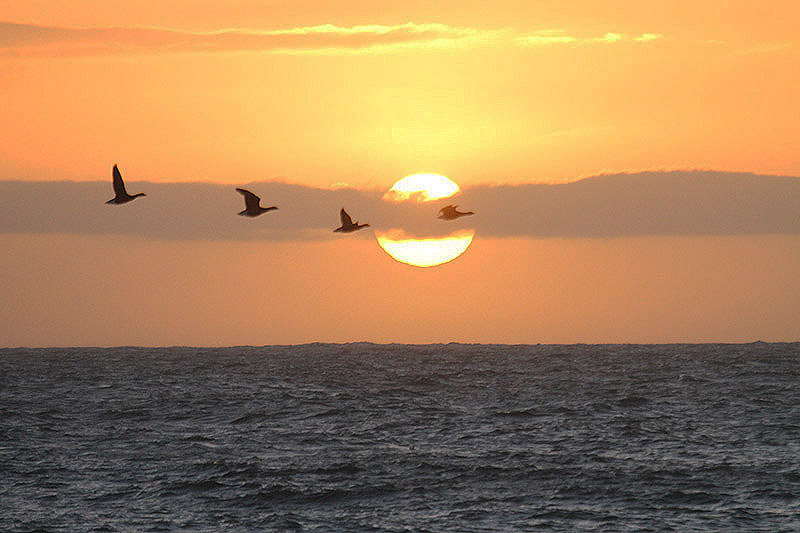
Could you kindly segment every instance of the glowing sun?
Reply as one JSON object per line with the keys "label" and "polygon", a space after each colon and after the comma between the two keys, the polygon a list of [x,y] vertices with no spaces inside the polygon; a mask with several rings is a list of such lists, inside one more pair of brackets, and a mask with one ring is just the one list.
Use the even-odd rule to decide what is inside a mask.
{"label": "glowing sun", "polygon": [[402,230],[394,229],[386,232],[375,232],[378,242],[383,249],[397,261],[420,267],[431,267],[451,261],[464,253],[471,243],[475,233],[474,230],[461,230],[442,238],[413,238],[407,235]]}
{"label": "glowing sun", "polygon": [[[454,260],[466,251],[473,239],[476,232],[472,229],[460,229],[443,235],[429,236],[411,235],[399,228],[394,228],[384,231],[376,229],[374,234],[379,244],[391,257],[400,262],[419,267],[431,267]],[[397,181],[383,197],[385,201],[399,203],[407,202],[418,203],[425,203],[449,197],[459,192],[459,186],[448,178],[437,174],[415,174]],[[431,213],[431,217],[435,219],[435,208]]]}
{"label": "glowing sun", "polygon": [[383,199],[387,201],[401,202],[406,201],[425,202],[445,198],[451,196],[460,191],[459,187],[456,183],[444,176],[436,174],[431,174],[423,173],[406,176],[395,183],[388,192],[384,194]]}

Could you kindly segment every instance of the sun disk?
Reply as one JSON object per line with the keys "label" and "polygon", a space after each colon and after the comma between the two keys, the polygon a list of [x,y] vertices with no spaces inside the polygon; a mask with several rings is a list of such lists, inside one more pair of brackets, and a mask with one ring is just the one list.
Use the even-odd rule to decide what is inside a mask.
{"label": "sun disk", "polygon": [[444,176],[436,174],[423,173],[407,176],[397,181],[387,193],[383,196],[383,200],[390,201],[399,202],[411,200],[418,202],[426,202],[446,198],[455,194],[460,190],[456,183]]}
{"label": "sun disk", "polygon": [[375,232],[378,242],[383,249],[397,261],[420,267],[431,267],[451,261],[461,255],[470,245],[475,234],[475,230],[461,230],[441,238],[427,238],[421,239],[408,236],[401,229],[392,229],[385,232]]}

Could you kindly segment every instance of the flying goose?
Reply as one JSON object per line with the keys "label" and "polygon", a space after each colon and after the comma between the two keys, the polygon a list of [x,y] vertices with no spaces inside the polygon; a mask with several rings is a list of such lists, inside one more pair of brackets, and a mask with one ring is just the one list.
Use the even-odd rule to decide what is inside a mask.
{"label": "flying goose", "polygon": [[471,215],[475,214],[472,212],[461,212],[457,210],[458,205],[453,205],[451,204],[440,209],[438,218],[444,220],[453,220],[458,218],[462,216]]}
{"label": "flying goose", "polygon": [[104,203],[109,204],[123,204],[133,200],[140,196],[145,196],[145,193],[138,193],[133,195],[129,195],[126,190],[121,174],[116,164],[115,164],[112,171],[113,177],[113,188],[116,196]]}
{"label": "flying goose", "polygon": [[350,233],[365,227],[369,227],[369,224],[360,224],[356,221],[354,224],[349,214],[343,208],[340,210],[341,226],[332,231],[337,232]]}
{"label": "flying goose", "polygon": [[240,193],[244,196],[245,204],[245,209],[237,214],[243,216],[256,217],[268,211],[279,209],[275,206],[265,208],[260,206],[260,197],[247,190],[240,188],[236,188],[236,191]]}

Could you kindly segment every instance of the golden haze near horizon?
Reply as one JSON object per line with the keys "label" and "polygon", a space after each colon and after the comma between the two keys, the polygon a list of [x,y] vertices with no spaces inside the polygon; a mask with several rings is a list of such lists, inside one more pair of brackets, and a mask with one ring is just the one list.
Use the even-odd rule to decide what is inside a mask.
{"label": "golden haze near horizon", "polygon": [[[384,192],[401,177],[424,171],[448,176],[465,190],[479,184],[562,183],[603,173],[690,169],[800,176],[800,139],[797,126],[800,46],[795,27],[800,11],[796,3],[727,1],[671,3],[560,1],[326,2],[320,1],[152,3],[0,0],[0,100],[11,104],[0,107],[0,181],[107,181],[112,163],[119,163],[131,191],[143,182],[211,182],[231,185],[232,205],[240,201],[232,187],[266,179],[322,188],[348,187]],[[33,212],[29,230],[0,233],[6,259],[0,262],[0,300],[20,302],[0,312],[0,346],[70,344],[220,344],[365,340],[411,342],[597,342],[798,340],[798,235],[679,235],[590,239],[488,238],[478,233],[468,251],[450,263],[419,271],[390,259],[369,234],[282,242],[165,241],[120,235],[39,234]],[[280,228],[282,210],[245,222]],[[131,216],[152,196],[116,208]],[[133,288],[124,299],[117,294],[119,285]],[[331,205],[331,228],[341,205]],[[342,314],[359,316],[359,322],[343,322]]]}

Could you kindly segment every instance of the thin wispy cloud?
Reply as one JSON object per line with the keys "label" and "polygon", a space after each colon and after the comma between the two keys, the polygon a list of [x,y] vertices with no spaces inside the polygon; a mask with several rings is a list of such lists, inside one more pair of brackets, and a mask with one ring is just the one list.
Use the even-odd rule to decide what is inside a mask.
{"label": "thin wispy cloud", "polygon": [[436,23],[420,24],[411,22],[397,25],[364,25],[345,27],[330,24],[283,29],[265,30],[229,29],[201,32],[194,32],[164,28],[134,27],[87,28],[82,29],[49,27],[23,24],[0,23],[0,50],[32,55],[77,55],[110,54],[124,52],[180,52],[203,51],[209,52],[242,51],[286,52],[311,51],[361,50],[399,45],[434,46],[462,41],[487,38],[499,32],[456,27]]}
{"label": "thin wispy cloud", "polygon": [[[142,53],[231,52],[260,52],[280,54],[340,54],[383,53],[406,50],[444,48],[453,49],[492,45],[534,50],[547,48],[619,45],[647,45],[668,40],[665,35],[657,32],[623,33],[612,31],[594,35],[571,32],[561,29],[544,29],[532,31],[522,31],[511,28],[472,28],[436,23],[370,24],[351,26],[328,24],[288,28],[262,29],[229,28],[209,31],[192,31],[159,27],[98,27],[76,28],[0,22],[0,57],[64,57]],[[800,47],[797,42],[758,43],[739,50],[742,54],[797,53]],[[734,43],[706,39],[703,44],[726,44],[735,48]]]}
{"label": "thin wispy cloud", "polygon": [[634,37],[634,41],[641,42],[649,42],[664,38],[663,35],[655,33],[644,33],[636,37]]}
{"label": "thin wispy cloud", "polygon": [[[379,230],[398,228],[415,235],[433,235],[473,227],[481,237],[562,238],[607,238],[656,235],[721,235],[800,234],[800,178],[734,173],[688,171],[609,175],[558,185],[478,186],[467,188],[459,195],[439,202],[400,204],[382,201],[383,192],[351,189],[322,189],[276,182],[241,184],[261,197],[263,205],[277,205],[280,209],[250,220],[236,215],[244,206],[241,196],[230,186],[205,183],[142,183],[128,176],[128,190],[145,191],[147,196],[128,206],[108,206],[103,203],[112,195],[111,182],[0,182],[0,233],[122,234],[154,239],[252,241],[320,240],[336,238],[332,230],[339,225],[339,209],[344,206],[353,217]],[[435,219],[440,207],[452,203],[477,214],[450,223]],[[353,238],[371,238],[371,232],[363,232]]]}
{"label": "thin wispy cloud", "polygon": [[212,31],[191,31],[153,27],[129,27],[75,28],[53,27],[0,22],[0,54],[23,56],[69,56],[114,54],[118,53],[258,51],[276,53],[321,53],[384,52],[396,49],[447,47],[465,47],[492,44],[527,47],[536,46],[606,44],[624,41],[646,43],[663,38],[660,34],[652,33],[629,35],[611,32],[596,36],[575,36],[560,30],[546,30],[525,34],[506,28],[484,29],[451,26],[438,23],[408,23],[393,25],[370,24],[347,27],[330,24],[291,28],[263,30],[241,29],[224,29]]}
{"label": "thin wispy cloud", "polygon": [[542,46],[575,45],[608,44],[620,42],[631,41],[639,43],[647,43],[663,38],[662,34],[650,33],[645,33],[637,35],[629,35],[613,32],[608,32],[603,35],[597,36],[579,36],[570,34],[562,30],[551,30],[538,31],[530,34],[519,36],[515,39],[516,43],[522,46]]}
{"label": "thin wispy cloud", "polygon": [[795,53],[800,52],[800,43],[794,42],[781,42],[779,43],[766,43],[750,47],[741,51],[742,54],[752,55],[761,54],[768,54],[788,52]]}

